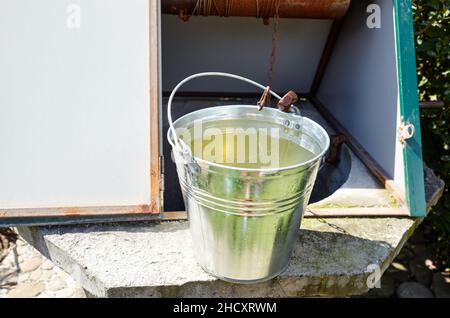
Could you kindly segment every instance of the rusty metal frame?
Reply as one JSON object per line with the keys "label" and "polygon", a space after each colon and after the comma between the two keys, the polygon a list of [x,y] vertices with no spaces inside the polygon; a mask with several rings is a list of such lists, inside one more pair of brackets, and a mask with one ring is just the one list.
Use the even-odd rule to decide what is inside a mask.
{"label": "rusty metal frame", "polygon": [[42,208],[32,208],[0,209],[0,226],[48,224],[88,223],[115,221],[150,220],[161,219],[162,205],[160,194],[162,177],[160,163],[160,124],[159,120],[160,112],[160,98],[159,49],[154,49],[159,47],[159,27],[160,1],[148,0],[149,12],[148,24],[149,32],[149,54],[148,58],[150,73],[149,101],[150,113],[150,132],[149,139],[150,161],[150,171],[148,172],[150,180],[149,204],[143,205],[109,206],[60,207]]}

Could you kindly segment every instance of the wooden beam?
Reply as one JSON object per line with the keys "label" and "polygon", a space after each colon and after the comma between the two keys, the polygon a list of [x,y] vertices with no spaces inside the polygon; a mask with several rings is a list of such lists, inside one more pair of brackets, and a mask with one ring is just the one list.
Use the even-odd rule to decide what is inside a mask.
{"label": "wooden beam", "polygon": [[[257,99],[261,98],[262,92],[225,92],[213,91],[209,92],[189,91],[181,91],[177,93],[176,98],[226,98],[234,99],[243,98],[253,98]],[[301,98],[306,98],[310,95],[307,93],[296,93]],[[163,97],[169,97],[171,93],[170,91],[163,91]],[[278,95],[282,96],[287,92],[277,92]]]}
{"label": "wooden beam", "polygon": [[80,207],[67,207],[35,208],[5,209],[0,210],[0,219],[15,218],[39,218],[75,216],[106,216],[132,214],[136,215],[149,214],[158,214],[159,212],[155,205],[132,205],[128,206],[102,206]]}
{"label": "wooden beam", "polygon": [[444,107],[445,106],[445,102],[443,101],[421,101],[419,104],[420,108],[423,109],[440,109]]}
{"label": "wooden beam", "polygon": [[[164,0],[162,3],[162,13],[178,15],[183,21],[187,21],[191,15],[212,16],[235,16],[259,18],[268,18],[275,16],[275,6],[273,2],[261,1],[258,5],[258,1],[245,1],[213,0],[210,6],[206,5],[198,5],[198,0]],[[343,17],[349,8],[350,0],[291,0],[287,1],[281,1],[278,10],[281,18],[297,18],[320,19],[339,19]]]}
{"label": "wooden beam", "polygon": [[[351,217],[409,217],[409,211],[405,208],[323,208],[313,209],[307,208],[304,214],[304,217],[309,218],[328,218]],[[163,215],[162,220],[167,221],[185,221],[189,218],[186,211],[177,211],[175,212],[164,212]]]}
{"label": "wooden beam", "polygon": [[322,218],[349,217],[409,217],[409,211],[405,208],[326,208],[320,209],[307,209],[304,216],[308,218],[313,218],[318,217]]}
{"label": "wooden beam", "polygon": [[150,154],[150,201],[156,213],[162,212],[160,193],[162,184],[161,180],[162,176],[162,170],[160,158],[160,117],[160,101],[161,93],[159,81],[159,42],[159,20],[160,10],[159,5],[160,1],[149,0],[149,62],[150,84],[149,90],[150,116],[149,120],[150,124],[149,148]]}

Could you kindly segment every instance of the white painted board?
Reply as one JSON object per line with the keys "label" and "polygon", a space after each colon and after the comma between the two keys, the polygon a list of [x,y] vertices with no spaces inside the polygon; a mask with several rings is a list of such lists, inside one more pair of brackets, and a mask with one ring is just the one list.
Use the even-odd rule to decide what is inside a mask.
{"label": "white painted board", "polygon": [[[340,35],[326,71],[317,97],[328,109],[347,129],[380,165],[395,182],[399,189],[405,189],[405,175],[402,146],[398,141],[397,133],[400,117],[400,110],[398,89],[393,2],[388,0],[361,0],[352,4],[346,18]],[[366,23],[369,15],[366,11],[369,4],[378,4],[381,9],[381,28],[369,28]]]}
{"label": "white painted board", "polygon": [[150,191],[149,106],[149,17],[148,0],[0,0],[0,209],[18,208],[82,206],[104,206],[148,204]]}

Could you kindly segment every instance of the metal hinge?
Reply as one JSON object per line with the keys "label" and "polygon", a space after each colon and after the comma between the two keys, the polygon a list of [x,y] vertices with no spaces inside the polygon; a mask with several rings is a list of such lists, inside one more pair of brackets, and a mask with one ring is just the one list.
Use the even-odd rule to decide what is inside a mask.
{"label": "metal hinge", "polygon": [[415,126],[412,124],[407,124],[403,122],[402,122],[399,127],[398,130],[398,139],[401,143],[405,143],[406,141],[407,140],[413,137],[415,133]]}
{"label": "metal hinge", "polygon": [[163,211],[164,203],[164,192],[165,188],[164,175],[164,156],[162,155],[160,156],[159,157],[159,169],[160,173],[159,184],[160,193],[159,191],[160,199],[160,203],[161,211]]}

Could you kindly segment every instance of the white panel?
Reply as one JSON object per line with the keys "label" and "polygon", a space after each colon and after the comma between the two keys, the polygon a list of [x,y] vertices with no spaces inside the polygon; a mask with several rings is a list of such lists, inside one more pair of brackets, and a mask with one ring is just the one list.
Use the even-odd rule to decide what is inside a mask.
{"label": "white panel", "polygon": [[[144,204],[149,202],[149,137],[148,0],[80,0],[76,1],[58,0],[0,0],[0,208],[14,208],[70,206],[124,205]],[[71,3],[78,4],[81,9],[80,29],[68,28],[66,8]]]}
{"label": "white panel", "polygon": [[[396,151],[397,141],[398,91],[395,43],[395,31],[393,21],[393,4],[391,0],[362,0],[353,1],[348,14],[319,91],[318,97],[330,111],[356,138],[369,153],[384,169],[392,178],[397,177],[399,187],[404,188],[402,178],[398,172],[399,165],[404,164]],[[368,29],[366,22],[369,15],[366,11],[368,4],[378,4],[381,8],[381,29]]]}
{"label": "white panel", "polygon": [[[162,20],[162,34],[163,90],[170,91],[182,79],[196,72],[211,71],[221,71],[239,74],[263,83],[267,83],[272,39],[272,25],[264,26],[262,21],[255,18],[192,17],[188,22],[181,21],[177,16],[163,15]],[[323,20],[291,19],[281,19],[277,48],[274,84],[275,90],[280,91],[295,90],[301,93],[309,92],[331,25],[331,21]],[[235,81],[225,80],[208,79],[195,81],[182,89],[186,91],[215,92],[254,92],[255,88]]]}

